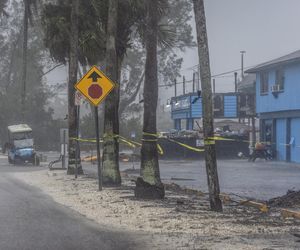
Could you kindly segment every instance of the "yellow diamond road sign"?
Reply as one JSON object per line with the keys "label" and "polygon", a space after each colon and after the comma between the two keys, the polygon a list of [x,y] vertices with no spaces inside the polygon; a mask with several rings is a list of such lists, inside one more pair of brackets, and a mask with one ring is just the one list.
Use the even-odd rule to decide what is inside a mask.
{"label": "yellow diamond road sign", "polygon": [[98,106],[112,90],[115,86],[115,83],[111,80],[101,71],[95,66],[93,66],[83,77],[75,86],[75,88],[83,94],[94,106]]}

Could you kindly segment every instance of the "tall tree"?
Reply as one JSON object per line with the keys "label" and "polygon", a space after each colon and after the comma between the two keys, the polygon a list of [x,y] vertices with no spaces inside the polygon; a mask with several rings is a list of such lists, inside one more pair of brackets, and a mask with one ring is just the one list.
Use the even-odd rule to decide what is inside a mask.
{"label": "tall tree", "polygon": [[23,90],[21,98],[22,116],[23,123],[25,121],[25,117],[26,107],[25,103],[26,101],[26,96],[27,66],[27,61],[28,31],[28,22],[30,21],[31,25],[32,23],[32,12],[31,10],[32,6],[36,8],[36,0],[24,0],[24,9],[23,30],[23,50],[22,61],[23,59],[22,68],[22,88]]}
{"label": "tall tree", "polygon": [[[24,16],[19,14],[24,12],[24,7],[19,0],[10,0],[9,8],[7,8],[7,17],[1,19],[0,32],[0,55],[1,59],[0,66],[0,105],[1,109],[0,120],[0,141],[4,143],[7,139],[7,126],[16,123],[21,122],[22,110],[20,99],[23,90],[21,85],[22,81],[22,71],[20,71],[23,62],[22,58],[23,42],[23,28]],[[33,16],[34,18],[34,27],[28,26],[29,34],[27,54],[27,83],[26,106],[26,121],[33,129],[33,134],[37,148],[41,150],[49,149],[49,146],[59,146],[59,144],[57,136],[59,132],[59,122],[52,120],[52,111],[49,107],[52,95],[51,91],[42,79],[44,65],[45,61],[43,56],[45,52],[45,48],[43,44],[42,30],[39,21],[38,23],[39,5]]]}
{"label": "tall tree", "polygon": [[[69,145],[68,149],[69,153],[68,165],[67,174],[74,174],[75,172],[76,160],[78,160],[76,156],[76,142],[71,138],[76,138],[76,125],[77,115],[75,103],[75,85],[77,81],[78,65],[78,37],[79,39],[78,30],[78,18],[79,4],[79,0],[72,0],[71,15],[71,34],[70,38],[69,65],[69,71],[68,94],[68,106],[69,140]],[[83,170],[81,165],[80,156],[79,158],[79,162],[77,162],[78,170],[77,168],[78,174],[83,174]]]}
{"label": "tall tree", "polygon": [[219,196],[220,190],[217,169],[216,152],[215,148],[213,120],[212,103],[212,98],[211,77],[209,56],[208,41],[207,34],[205,13],[204,4],[203,0],[193,0],[196,25],[198,46],[198,50],[200,69],[201,80],[202,94],[203,116],[203,126],[205,149],[205,156],[208,185],[209,192],[210,206],[213,211],[222,211],[222,204]]}
{"label": "tall tree", "polygon": [[25,121],[25,110],[26,92],[26,88],[27,68],[27,54],[28,34],[28,28],[29,8],[29,0],[24,0],[24,9],[23,36],[23,52],[22,61],[23,59],[22,68],[22,88],[23,90],[21,98],[22,115],[22,119],[24,123]]}
{"label": "tall tree", "polygon": [[[157,143],[156,114],[158,95],[157,49],[158,43],[158,0],[154,0],[152,1],[147,1],[146,31],[145,35],[146,55],[145,73],[144,92],[144,111],[143,132],[143,136],[141,152],[141,175],[143,180],[139,179],[136,184],[135,195],[140,198],[144,197],[147,198],[164,198],[164,187],[161,182],[160,175],[158,158]],[[151,191],[145,192],[145,188]]]}
{"label": "tall tree", "polygon": [[[115,88],[106,99],[105,104],[104,125],[103,158],[103,184],[107,186],[119,186],[121,183],[121,178],[119,168],[119,148],[118,139],[115,135],[119,135],[119,118],[118,114],[119,96],[119,85],[117,84]],[[118,16],[118,0],[110,0],[109,3],[108,16],[106,44],[106,73],[109,78],[115,82],[118,82],[118,66],[116,48],[116,43]]]}
{"label": "tall tree", "polygon": [[3,15],[7,16],[8,15],[6,11],[5,10],[8,0],[0,0],[0,16]]}

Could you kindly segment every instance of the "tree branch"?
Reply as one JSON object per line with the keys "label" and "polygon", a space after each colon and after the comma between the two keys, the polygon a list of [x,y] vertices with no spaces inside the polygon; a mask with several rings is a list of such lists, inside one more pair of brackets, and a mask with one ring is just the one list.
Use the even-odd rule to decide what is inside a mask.
{"label": "tree branch", "polygon": [[121,100],[119,110],[119,115],[121,116],[122,114],[129,105],[135,100],[145,76],[145,72],[144,71],[140,79],[134,92],[129,98],[124,98],[126,99]]}

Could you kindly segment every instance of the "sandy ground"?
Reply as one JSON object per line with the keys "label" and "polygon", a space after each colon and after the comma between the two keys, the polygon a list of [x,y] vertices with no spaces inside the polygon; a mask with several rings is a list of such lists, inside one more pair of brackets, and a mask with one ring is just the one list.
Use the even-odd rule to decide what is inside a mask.
{"label": "sandy ground", "polygon": [[125,179],[121,188],[105,188],[102,192],[97,191],[97,180],[92,176],[84,175],[75,180],[73,176],[67,176],[65,172],[42,170],[37,172],[23,173],[13,173],[12,175],[30,185],[37,187],[50,196],[56,201],[80,213],[102,225],[128,231],[148,234],[152,242],[145,242],[145,249],[275,249],[300,249],[299,238],[293,236],[292,233],[300,233],[300,220],[288,219],[282,219],[279,215],[279,211],[274,209],[269,214],[264,214],[254,208],[249,208],[233,204],[225,205],[223,213],[216,213],[209,211],[209,204],[206,196],[187,195],[172,191],[167,191],[165,200],[159,201],[147,201],[135,200],[133,192],[133,184],[129,179]]}

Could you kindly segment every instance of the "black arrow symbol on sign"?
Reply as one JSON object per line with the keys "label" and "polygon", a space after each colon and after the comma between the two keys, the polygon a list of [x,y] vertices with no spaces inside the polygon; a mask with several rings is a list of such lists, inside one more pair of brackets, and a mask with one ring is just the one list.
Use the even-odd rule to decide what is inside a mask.
{"label": "black arrow symbol on sign", "polygon": [[90,73],[92,74],[88,77],[89,78],[87,79],[92,78],[93,82],[97,82],[98,77],[99,78],[102,78],[98,73],[94,71],[93,73]]}

